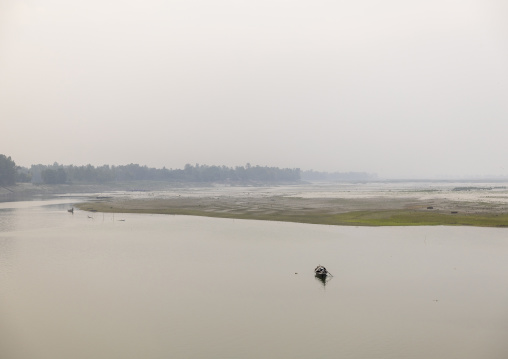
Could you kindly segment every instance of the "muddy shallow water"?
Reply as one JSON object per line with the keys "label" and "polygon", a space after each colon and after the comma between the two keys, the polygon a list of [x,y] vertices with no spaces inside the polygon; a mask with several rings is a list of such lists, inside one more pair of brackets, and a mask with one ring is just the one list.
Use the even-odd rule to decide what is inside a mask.
{"label": "muddy shallow water", "polygon": [[[505,358],[508,354],[508,285],[505,278],[508,267],[508,233],[506,229],[458,227],[347,227],[180,216],[88,213],[76,210],[73,214],[66,212],[71,203],[41,202],[2,204],[0,214],[0,357],[9,359],[80,358],[366,358]],[[318,264],[326,265],[334,277],[323,283],[314,277],[312,270]]]}

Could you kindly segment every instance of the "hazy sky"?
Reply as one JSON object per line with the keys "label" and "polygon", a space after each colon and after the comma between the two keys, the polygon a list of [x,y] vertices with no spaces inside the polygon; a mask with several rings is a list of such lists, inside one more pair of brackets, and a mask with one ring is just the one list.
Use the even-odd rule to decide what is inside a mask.
{"label": "hazy sky", "polygon": [[21,166],[42,163],[113,165],[137,163],[155,167],[182,168],[186,163],[231,166],[253,164],[318,170],[375,172],[384,177],[420,177],[481,174],[508,175],[508,2],[504,0],[427,0],[423,1],[391,0],[311,0],[178,0],[81,0],[0,0],[0,153],[10,156]]}

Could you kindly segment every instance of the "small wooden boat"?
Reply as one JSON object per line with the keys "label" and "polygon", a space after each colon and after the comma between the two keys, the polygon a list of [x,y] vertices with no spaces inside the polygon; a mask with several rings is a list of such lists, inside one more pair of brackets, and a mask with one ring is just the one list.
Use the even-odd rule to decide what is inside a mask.
{"label": "small wooden boat", "polygon": [[315,269],[315,275],[323,278],[330,274],[324,266],[318,265]]}

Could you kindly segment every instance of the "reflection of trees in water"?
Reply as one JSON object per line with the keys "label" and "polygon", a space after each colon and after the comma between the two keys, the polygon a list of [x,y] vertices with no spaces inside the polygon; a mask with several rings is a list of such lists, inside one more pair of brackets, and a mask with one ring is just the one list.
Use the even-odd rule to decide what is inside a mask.
{"label": "reflection of trees in water", "polygon": [[[5,209],[0,209],[0,232],[8,232],[16,230],[19,226],[19,219],[17,215],[16,217],[16,209],[7,208]],[[1,255],[3,251],[1,251],[4,239],[0,241],[0,255]]]}

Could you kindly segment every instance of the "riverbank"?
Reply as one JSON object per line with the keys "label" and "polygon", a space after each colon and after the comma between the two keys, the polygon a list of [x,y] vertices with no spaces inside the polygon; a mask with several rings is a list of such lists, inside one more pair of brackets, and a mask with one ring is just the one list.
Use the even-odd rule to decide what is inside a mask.
{"label": "riverbank", "polygon": [[123,182],[111,182],[102,184],[90,183],[43,184],[21,183],[10,186],[0,186],[0,202],[16,201],[37,199],[68,195],[100,195],[104,193],[113,193],[111,192],[122,193],[160,191],[165,191],[191,187],[194,188],[201,186],[207,188],[209,184],[171,182],[155,181],[127,181]]}
{"label": "riverbank", "polygon": [[459,225],[499,227],[508,227],[508,190],[505,183],[432,182],[412,183],[397,182],[387,183],[317,183],[281,184],[277,185],[245,184],[235,185],[225,184],[178,183],[151,181],[132,181],[123,183],[44,185],[22,184],[0,188],[0,202],[51,198],[57,196],[85,196],[91,199],[76,206],[82,210],[119,213],[145,213],[200,216],[337,225],[371,226]]}
{"label": "riverbank", "polygon": [[505,207],[494,204],[458,201],[439,198],[424,200],[414,197],[402,197],[338,198],[309,198],[287,197],[274,195],[261,197],[240,196],[200,197],[149,198],[134,199],[130,198],[108,198],[103,200],[78,204],[81,210],[117,213],[140,213],[182,215],[293,222],[315,224],[362,226],[405,226],[428,225],[457,225],[495,227],[508,227],[508,214]]}

